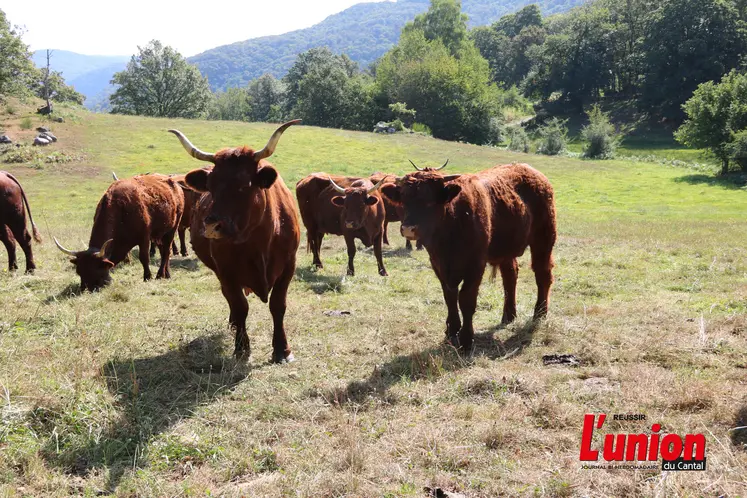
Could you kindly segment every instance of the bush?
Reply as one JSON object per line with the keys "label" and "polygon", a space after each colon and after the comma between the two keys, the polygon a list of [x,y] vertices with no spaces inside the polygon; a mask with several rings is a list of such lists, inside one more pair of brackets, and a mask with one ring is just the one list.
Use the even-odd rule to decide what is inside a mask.
{"label": "bush", "polygon": [[508,140],[508,149],[512,151],[528,153],[530,149],[530,143],[529,138],[525,130],[520,126],[511,126],[506,129],[507,138]]}
{"label": "bush", "polygon": [[402,122],[403,127],[408,126],[412,126],[415,120],[416,112],[414,109],[408,109],[406,103],[398,102],[388,106],[395,118],[395,124],[398,120],[401,124]]}
{"label": "bush", "polygon": [[603,159],[607,159],[613,156],[618,144],[618,138],[616,135],[614,126],[610,123],[608,114],[603,112],[598,105],[594,105],[587,113],[590,123],[582,129],[582,139],[587,142],[584,147],[584,156],[590,158]]}
{"label": "bush", "polygon": [[747,171],[747,130],[742,130],[734,135],[733,139],[726,147],[730,159],[737,163],[743,171]]}
{"label": "bush", "polygon": [[413,122],[412,130],[417,133],[426,134],[424,135],[432,136],[432,132],[430,128],[426,125],[421,123],[415,122],[414,124]]}
{"label": "bush", "polygon": [[23,118],[20,122],[20,128],[24,130],[28,130],[32,128],[33,127],[33,123],[31,117],[28,117],[28,116]]}
{"label": "bush", "polygon": [[538,129],[538,133],[540,137],[541,141],[537,151],[538,153],[548,155],[558,155],[566,149],[567,139],[567,129],[566,124],[567,120],[561,120],[555,117],[549,121]]}
{"label": "bush", "polygon": [[12,103],[8,103],[6,106],[6,113],[10,115],[14,115],[17,113],[17,109],[16,108]]}
{"label": "bush", "polygon": [[403,122],[398,118],[391,123],[392,128],[396,129],[395,130],[400,132],[405,130],[406,129]]}
{"label": "bush", "polygon": [[492,117],[489,121],[489,138],[488,143],[492,145],[497,145],[505,141],[505,130],[503,120],[497,117]]}

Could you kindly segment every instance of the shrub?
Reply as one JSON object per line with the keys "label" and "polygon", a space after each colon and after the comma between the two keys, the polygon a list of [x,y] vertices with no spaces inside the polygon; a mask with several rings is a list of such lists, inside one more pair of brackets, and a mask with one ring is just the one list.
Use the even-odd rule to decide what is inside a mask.
{"label": "shrub", "polygon": [[430,128],[426,125],[421,123],[415,122],[414,124],[413,122],[412,130],[417,133],[426,134],[424,135],[432,136],[432,132]]}
{"label": "shrub", "polygon": [[20,122],[20,128],[24,130],[28,130],[32,128],[33,127],[33,123],[31,117],[28,117],[28,116],[23,118]]}
{"label": "shrub", "polygon": [[397,118],[391,124],[392,127],[397,131],[403,131],[406,129],[404,124],[401,119]]}
{"label": "shrub", "polygon": [[598,105],[594,105],[587,113],[590,123],[582,129],[582,138],[586,143],[584,147],[584,156],[590,158],[607,159],[613,156],[618,144],[618,138],[616,135],[614,126],[610,123],[608,114],[603,112]]}
{"label": "shrub", "polygon": [[538,133],[540,137],[541,141],[537,151],[538,153],[548,155],[558,155],[566,149],[567,141],[567,129],[566,124],[567,120],[561,120],[555,117],[549,121],[538,129]]}
{"label": "shrub", "polygon": [[491,117],[489,121],[489,139],[488,143],[494,145],[502,143],[505,139],[505,128],[502,119],[495,117]]}
{"label": "shrub", "polygon": [[6,106],[6,113],[10,115],[14,115],[17,113],[17,109],[16,108],[12,103],[8,103]]}
{"label": "shrub", "polygon": [[728,153],[728,157],[739,165],[742,171],[747,171],[747,130],[743,130],[736,133],[732,141],[726,145],[726,149]]}
{"label": "shrub", "polygon": [[509,150],[520,152],[528,153],[530,149],[530,143],[529,138],[525,130],[520,126],[511,126],[506,129]]}
{"label": "shrub", "polygon": [[389,104],[389,108],[395,118],[395,122],[399,121],[405,126],[412,126],[415,120],[416,112],[414,109],[408,109],[406,103],[398,102],[393,104]]}

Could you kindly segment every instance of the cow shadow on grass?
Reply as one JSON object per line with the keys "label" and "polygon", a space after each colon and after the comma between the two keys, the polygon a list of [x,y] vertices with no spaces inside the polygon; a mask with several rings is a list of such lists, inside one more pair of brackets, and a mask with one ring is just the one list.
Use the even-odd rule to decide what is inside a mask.
{"label": "cow shadow on grass", "polygon": [[318,270],[313,267],[297,267],[295,273],[296,280],[304,283],[308,289],[317,294],[322,294],[330,292],[340,292],[342,289],[343,277],[338,275],[327,275],[322,272],[325,270]]}
{"label": "cow shadow on grass", "polygon": [[692,185],[705,185],[719,187],[729,190],[739,190],[744,189],[747,184],[747,174],[741,173],[733,173],[719,176],[715,176],[704,174],[691,174],[675,178],[674,181],[678,183],[686,183]]}
{"label": "cow shadow on grass", "polygon": [[176,259],[172,256],[170,260],[169,264],[172,269],[186,270],[191,272],[200,271],[200,263],[199,259],[195,258],[185,257]]}
{"label": "cow shadow on grass", "polygon": [[747,405],[744,405],[739,409],[735,415],[734,426],[730,431],[730,436],[732,444],[743,451],[747,451]]}
{"label": "cow shadow on grass", "polygon": [[[93,471],[103,471],[107,477],[105,493],[114,493],[126,470],[142,468],[155,462],[161,463],[151,444],[154,438],[182,420],[192,417],[199,407],[210,403],[231,390],[249,375],[249,365],[223,356],[224,347],[223,333],[199,338],[158,356],[139,358],[120,358],[112,360],[101,367],[100,373],[115,401],[116,414],[110,420],[109,429],[100,434],[90,430],[84,420],[75,420],[75,413],[61,413],[56,410],[36,409],[35,419],[41,429],[49,435],[47,444],[42,450],[42,456],[49,463],[71,474],[84,477]],[[196,450],[184,442],[186,453]]]}
{"label": "cow shadow on grass", "polygon": [[389,404],[394,404],[398,401],[388,390],[397,383],[424,380],[435,380],[446,373],[457,371],[470,366],[476,357],[484,356],[492,360],[510,358],[521,354],[532,341],[539,323],[531,320],[515,327],[513,334],[503,342],[495,338],[495,333],[506,327],[501,325],[475,335],[473,353],[469,355],[461,353],[445,341],[431,347],[406,355],[400,355],[382,365],[376,366],[368,379],[361,381],[351,381],[346,387],[330,389],[315,393],[331,404],[337,406],[352,405],[358,407],[364,406],[373,399]]}
{"label": "cow shadow on grass", "polygon": [[78,283],[69,283],[66,287],[56,294],[47,296],[44,300],[44,304],[52,304],[56,302],[65,301],[70,299],[75,298],[81,295],[80,284]]}

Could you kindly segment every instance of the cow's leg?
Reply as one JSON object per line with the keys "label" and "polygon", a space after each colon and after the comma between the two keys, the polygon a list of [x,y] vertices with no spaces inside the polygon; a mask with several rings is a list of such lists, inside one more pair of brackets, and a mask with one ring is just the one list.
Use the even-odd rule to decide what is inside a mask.
{"label": "cow's leg", "polygon": [[157,245],[153,242],[151,240],[150,244],[149,253],[150,258],[154,258],[156,254],[156,249]]}
{"label": "cow's leg", "polygon": [[188,256],[188,251],[186,245],[186,227],[180,227],[178,231],[179,238],[180,242],[180,248],[181,256],[185,257]]}
{"label": "cow's leg", "polygon": [[230,282],[226,282],[221,284],[221,290],[229,305],[230,312],[229,319],[230,326],[235,332],[235,346],[234,355],[238,358],[248,358],[251,353],[250,343],[246,328],[246,320],[248,313],[248,303],[240,285]]}
{"label": "cow's leg", "polygon": [[346,233],[344,236],[347,247],[348,260],[348,264],[347,275],[354,276],[355,272],[354,267],[354,259],[356,252],[355,237],[351,234]]}
{"label": "cow's leg", "polygon": [[292,362],[294,358],[291,352],[284,327],[284,317],[286,310],[286,301],[288,288],[295,271],[295,257],[288,264],[284,272],[275,283],[270,298],[269,305],[273,320],[273,351],[272,362],[279,363]]}
{"label": "cow's leg", "polygon": [[36,268],[34,261],[32,247],[32,238],[25,226],[25,220],[19,217],[18,222],[9,224],[8,227],[13,236],[20,246],[24,253],[26,260],[26,273],[32,273]]}
{"label": "cow's leg", "polygon": [[550,289],[553,282],[552,268],[554,267],[554,263],[552,255],[552,248],[548,249],[533,247],[531,249],[532,264],[538,291],[537,301],[535,306],[534,315],[535,320],[539,319],[545,316],[548,309]]}
{"label": "cow's leg", "polygon": [[410,240],[408,239],[406,239],[406,245],[405,247],[407,251],[412,251],[412,244]]}
{"label": "cow's leg", "polygon": [[320,269],[324,268],[320,258],[320,251],[323,238],[324,234],[320,232],[319,233],[310,231],[308,237],[312,252],[313,256],[313,264],[316,268]]}
{"label": "cow's leg", "polygon": [[462,313],[463,323],[459,335],[459,347],[467,353],[471,352],[474,338],[473,317],[476,309],[477,299],[481,278],[481,273],[480,276],[465,279],[459,294],[459,307]]}
{"label": "cow's leg", "polygon": [[417,240],[416,243],[416,249],[418,250],[422,250],[424,247],[421,241],[419,240]]}
{"label": "cow's leg", "polygon": [[157,279],[164,278],[170,278],[170,259],[173,243],[176,233],[176,228],[168,232],[163,236],[161,244],[159,248],[161,257],[161,263],[156,277]]}
{"label": "cow's leg", "polygon": [[499,265],[504,289],[504,301],[503,314],[501,324],[507,324],[513,322],[517,315],[516,308],[516,290],[519,268],[516,257],[502,261]]}
{"label": "cow's leg", "polygon": [[7,251],[8,255],[8,266],[9,272],[17,270],[16,247],[15,240],[9,228],[5,225],[0,225],[0,240],[4,245]]}
{"label": "cow's leg", "polygon": [[385,268],[383,263],[382,250],[382,242],[383,236],[381,232],[374,237],[374,254],[376,258],[378,267],[378,272],[380,276],[389,276]]}
{"label": "cow's leg", "polygon": [[177,256],[179,253],[178,248],[175,241],[176,237],[175,237],[171,244],[171,251],[173,256]]}
{"label": "cow's leg", "polygon": [[385,220],[384,222],[383,237],[383,244],[389,246],[388,233],[388,221]]}
{"label": "cow's leg", "polygon": [[458,345],[457,335],[461,327],[461,322],[458,307],[458,284],[452,287],[449,286],[444,280],[439,277],[441,283],[447,310],[446,329],[445,334],[447,338],[454,346]]}
{"label": "cow's leg", "polygon": [[152,274],[149,266],[150,262],[150,252],[151,242],[149,236],[139,244],[139,259],[143,267],[144,272],[143,277],[144,281],[148,281],[152,278]]}

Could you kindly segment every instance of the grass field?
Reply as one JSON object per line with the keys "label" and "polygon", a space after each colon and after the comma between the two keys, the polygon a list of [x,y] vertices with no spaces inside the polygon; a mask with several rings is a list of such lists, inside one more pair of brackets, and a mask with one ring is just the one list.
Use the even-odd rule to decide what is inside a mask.
{"label": "grass field", "polygon": [[[442,343],[446,309],[426,252],[406,252],[396,224],[389,229],[392,246],[384,252],[389,278],[378,277],[372,252],[358,252],[355,277],[345,277],[346,257],[342,238],[327,237],[321,254],[326,269],[314,273],[303,243],[285,322],[296,363],[271,366],[271,322],[268,307],[251,297],[248,327],[254,356],[248,365],[232,360],[233,340],[227,326],[228,309],[214,275],[193,257],[172,259],[172,280],[143,283],[137,262],[115,269],[112,285],[98,293],[79,294],[72,265],[52,244],[53,234],[70,248],[85,248],[96,203],[116,172],[120,178],[143,172],[178,173],[200,166],[165,129],[179,128],[201,149],[265,144],[272,125],[120,117],[63,109],[67,122],[51,126],[61,141],[24,162],[0,165],[22,181],[46,243],[34,246],[38,271],[33,275],[0,273],[0,496],[341,496],[420,497],[426,486],[473,496],[747,496],[747,432],[747,394],[747,191],[690,169],[621,161],[598,162],[527,155],[415,136],[387,136],[305,127],[289,128],[272,159],[289,187],[311,171],[366,175],[378,170],[409,172],[408,158],[423,166],[450,160],[449,173],[468,172],[511,161],[529,162],[549,176],[556,190],[560,238],[556,247],[556,277],[548,319],[534,327],[530,320],[536,290],[527,254],[520,260],[518,321],[501,328],[502,287],[485,279],[478,302],[475,357],[461,357]],[[656,421],[665,432],[706,434],[707,472],[583,470],[578,457],[584,413],[646,413],[648,422],[606,422],[606,433],[643,433]],[[34,132],[18,130],[26,110],[2,114],[0,128],[28,142]],[[542,355],[569,352],[581,359],[581,366],[543,366]]]}

